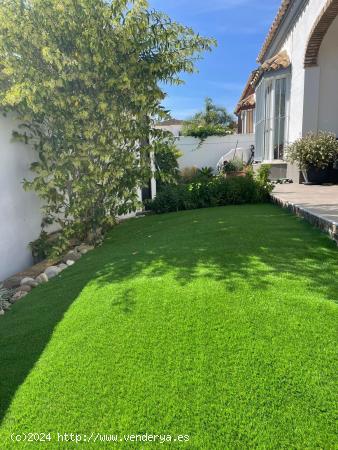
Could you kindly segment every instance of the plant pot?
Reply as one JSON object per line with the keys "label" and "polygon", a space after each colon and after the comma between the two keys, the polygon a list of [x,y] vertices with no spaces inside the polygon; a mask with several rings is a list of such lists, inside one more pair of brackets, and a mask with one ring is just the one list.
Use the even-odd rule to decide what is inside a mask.
{"label": "plant pot", "polygon": [[227,173],[226,172],[225,177],[244,177],[248,174],[244,171],[241,171],[237,172],[233,172]]}
{"label": "plant pot", "polygon": [[332,170],[330,167],[323,169],[312,166],[309,166],[306,170],[302,170],[303,176],[305,181],[304,184],[312,184],[317,185],[325,183],[330,183],[331,181],[332,176],[331,172]]}
{"label": "plant pot", "polygon": [[334,163],[332,168],[331,169],[331,182],[337,184],[338,182],[338,162]]}

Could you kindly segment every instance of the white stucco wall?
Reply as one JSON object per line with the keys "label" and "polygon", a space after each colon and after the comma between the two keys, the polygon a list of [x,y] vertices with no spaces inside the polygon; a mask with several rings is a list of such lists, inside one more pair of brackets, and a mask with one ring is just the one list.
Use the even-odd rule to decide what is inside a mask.
{"label": "white stucco wall", "polygon": [[34,193],[24,191],[22,185],[22,179],[30,177],[29,164],[34,161],[34,150],[28,146],[17,142],[12,142],[12,134],[15,124],[13,120],[0,116],[0,237],[0,280],[1,280],[31,265],[32,261],[31,253],[28,244],[39,236],[42,216],[40,210],[40,201]]}
{"label": "white stucco wall", "polygon": [[[313,27],[327,0],[309,0],[305,7],[294,24],[290,29],[287,35],[278,48],[272,47],[266,58],[270,57],[282,50],[287,50],[289,56],[291,61],[292,69],[292,74],[290,91],[289,118],[288,141],[292,142],[303,135],[304,92],[305,86],[304,87],[305,76],[304,61],[308,40]],[[318,108],[314,97],[313,102],[310,98],[310,107],[314,108]],[[299,2],[295,1],[292,6],[293,10],[298,7]]]}
{"label": "white stucco wall", "polygon": [[175,137],[176,137],[180,136],[180,133],[182,129],[183,125],[181,124],[178,124],[174,125],[159,125],[155,127],[172,133]]}
{"label": "white stucco wall", "polygon": [[239,135],[219,136],[208,137],[200,146],[200,140],[192,137],[181,137],[177,139],[176,144],[182,155],[178,160],[180,169],[193,166],[198,168],[207,167],[211,167],[215,169],[217,164],[221,157],[231,150],[237,148],[249,149],[251,145],[254,145],[255,138],[254,134],[237,134]]}
{"label": "white stucco wall", "polygon": [[338,137],[338,16],[331,25],[322,43],[318,58],[318,63],[320,70],[319,95],[318,130],[329,131],[335,132]]}

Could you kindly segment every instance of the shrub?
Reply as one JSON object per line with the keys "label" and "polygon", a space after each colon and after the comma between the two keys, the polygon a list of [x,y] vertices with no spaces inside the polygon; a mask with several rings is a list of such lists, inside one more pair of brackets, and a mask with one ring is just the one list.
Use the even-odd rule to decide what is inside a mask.
{"label": "shrub", "polygon": [[228,161],[224,161],[223,166],[223,173],[229,174],[242,171],[244,167],[243,161],[237,158],[232,159],[234,160]]}
{"label": "shrub", "polygon": [[196,179],[198,174],[199,169],[197,167],[193,166],[191,167],[186,167],[180,171],[180,182],[185,183],[189,183]]}
{"label": "shrub", "polygon": [[319,132],[318,134],[310,133],[304,137],[297,140],[286,148],[286,160],[292,163],[297,162],[300,169],[306,169],[311,166],[322,169],[332,166],[338,158],[338,143],[335,134],[326,132]]}
{"label": "shrub", "polygon": [[201,139],[203,142],[207,138],[211,136],[224,136],[228,135],[233,134],[233,130],[229,129],[228,126],[223,125],[219,124],[202,124],[188,123],[182,133],[185,136],[190,136]]}
{"label": "shrub", "polygon": [[270,173],[271,165],[267,164],[262,164],[258,170],[256,176],[257,182],[269,192],[272,192],[274,186],[273,185],[270,180]]}
{"label": "shrub", "polygon": [[34,262],[37,263],[47,258],[51,254],[53,246],[53,244],[49,238],[47,233],[43,230],[40,234],[39,238],[34,241],[30,242],[30,244],[29,245],[31,249]]}
{"label": "shrub", "polygon": [[213,178],[214,176],[214,171],[212,167],[202,167],[202,168],[198,170],[198,174],[197,174],[199,178],[204,179],[209,179],[209,180]]}
{"label": "shrub", "polygon": [[191,120],[185,121],[182,131],[182,136],[192,136],[201,140],[201,144],[208,136],[223,136],[234,133],[235,129],[235,121],[232,115],[227,112],[226,108],[214,104],[211,98],[205,98],[205,107],[203,111],[199,112],[192,117]]}
{"label": "shrub", "polygon": [[180,172],[180,176],[179,181],[183,184],[184,184],[201,181],[207,181],[211,180],[214,176],[214,171],[212,167],[204,167],[200,169],[199,169],[195,167],[186,167]]}
{"label": "shrub", "polygon": [[[34,146],[37,158],[30,166],[33,176],[23,182],[24,189],[36,192],[42,200],[45,215],[62,231],[54,250],[62,253],[74,238],[84,239],[101,229],[103,233],[115,224],[118,216],[134,211],[139,207],[138,189],[151,177],[150,155],[155,154],[156,177],[165,182],[176,178],[177,166],[173,135],[155,127],[156,122],[168,117],[162,105],[164,84],[180,83],[183,73],[194,73],[195,61],[206,51],[210,51],[217,41],[195,34],[191,28],[179,24],[166,15],[153,9],[146,0],[127,1],[81,0],[25,1],[0,1],[0,110],[14,115],[20,124],[13,137]],[[36,243],[35,250],[38,255],[44,253],[43,241]]]}
{"label": "shrub", "polygon": [[147,203],[148,208],[157,213],[173,212],[175,211],[210,207],[223,206],[233,204],[255,203],[266,202],[269,198],[269,189],[257,179],[255,179],[251,176],[226,178],[219,176],[205,182],[194,182],[184,185],[173,185],[167,186],[158,193],[155,199]]}

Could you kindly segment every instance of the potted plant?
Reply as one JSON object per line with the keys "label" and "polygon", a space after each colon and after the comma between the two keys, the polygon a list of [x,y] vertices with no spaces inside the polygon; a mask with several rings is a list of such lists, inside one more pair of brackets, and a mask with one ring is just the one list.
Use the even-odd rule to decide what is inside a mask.
{"label": "potted plant", "polygon": [[286,148],[286,160],[292,163],[297,163],[304,176],[305,184],[321,184],[333,181],[332,180],[333,167],[338,158],[338,142],[334,133],[320,132],[318,134],[310,133],[304,137],[297,140]]}
{"label": "potted plant", "polygon": [[246,172],[244,170],[244,166],[243,161],[237,158],[232,159],[234,160],[228,161],[224,161],[222,171],[226,176],[246,176]]}

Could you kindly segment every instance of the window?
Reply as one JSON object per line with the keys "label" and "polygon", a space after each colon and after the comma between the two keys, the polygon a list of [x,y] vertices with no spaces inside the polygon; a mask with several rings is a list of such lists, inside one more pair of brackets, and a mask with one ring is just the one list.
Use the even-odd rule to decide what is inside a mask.
{"label": "window", "polygon": [[274,122],[274,144],[273,151],[274,159],[283,159],[284,153],[284,146],[286,114],[286,78],[282,78],[275,81],[275,99]]}
{"label": "window", "polygon": [[256,89],[256,160],[282,160],[284,156],[284,149],[287,142],[287,123],[288,97],[289,75],[284,74],[275,77],[263,78]]}
{"label": "window", "polygon": [[256,132],[255,141],[256,139],[255,146],[255,159],[259,161],[263,159],[264,144],[263,140],[264,134],[265,121],[264,106],[264,99],[263,92],[264,84],[260,83],[256,90]]}
{"label": "window", "polygon": [[250,109],[242,111],[241,116],[241,133],[246,134],[254,133],[254,111],[253,109]]}

